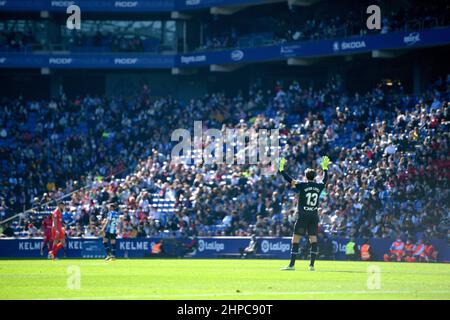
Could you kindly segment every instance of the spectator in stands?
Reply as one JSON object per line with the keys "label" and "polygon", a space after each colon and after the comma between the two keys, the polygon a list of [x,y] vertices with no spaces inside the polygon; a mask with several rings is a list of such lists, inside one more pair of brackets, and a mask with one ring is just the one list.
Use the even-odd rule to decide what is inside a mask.
{"label": "spectator in stands", "polygon": [[131,40],[130,50],[129,48],[129,50],[133,52],[143,52],[144,50],[143,42],[142,41],[140,37],[136,36]]}
{"label": "spectator in stands", "polygon": [[2,230],[1,237],[13,237],[15,236],[14,231],[10,224],[8,223],[7,222],[4,226],[4,229]]}
{"label": "spectator in stands", "polygon": [[[0,126],[8,129],[8,143],[1,145],[0,196],[11,213],[19,213],[32,205],[36,211],[45,210],[49,201],[68,193],[67,205],[72,208],[66,220],[75,226],[73,234],[82,235],[91,223],[97,224],[103,213],[102,204],[114,200],[125,209],[119,237],[135,237],[141,225],[148,236],[155,236],[164,232],[206,235],[289,235],[293,226],[295,206],[280,189],[288,187],[276,176],[263,176],[258,166],[176,166],[171,164],[170,153],[172,145],[169,139],[171,130],[192,125],[194,119],[204,119],[204,125],[211,128],[279,128],[285,142],[281,147],[293,164],[291,173],[298,174],[323,154],[329,154],[333,161],[323,209],[322,227],[330,236],[359,237],[390,237],[396,234],[414,235],[425,231],[425,237],[447,237],[447,230],[443,228],[448,211],[449,152],[448,115],[449,79],[430,85],[430,89],[417,96],[387,98],[381,89],[377,88],[362,95],[347,95],[342,88],[342,80],[337,76],[317,90],[296,82],[291,84],[279,82],[274,93],[259,85],[252,86],[247,99],[239,95],[230,98],[220,93],[210,94],[185,104],[172,98],[153,98],[146,89],[130,98],[85,96],[70,100],[64,97],[47,101],[35,101],[23,99],[5,100],[0,104]],[[160,199],[172,202],[173,217],[159,207]],[[439,109],[429,110],[437,91],[442,102]],[[17,229],[21,230],[31,223],[31,214],[27,214]],[[331,142],[325,139],[325,133],[331,126],[336,137]],[[384,153],[391,143],[398,149],[392,153]],[[219,110],[220,118],[210,113],[212,109]],[[149,192],[147,201],[142,201],[145,190]],[[31,130],[30,123],[38,125],[35,131]],[[384,107],[393,102],[398,108]],[[415,156],[411,156],[411,150],[417,150]]]}
{"label": "spectator in stands", "polygon": [[8,218],[9,214],[8,215],[9,210],[8,205],[7,207],[5,199],[1,198],[0,199],[0,221],[4,220],[4,219]]}
{"label": "spectator in stands", "polygon": [[102,44],[103,37],[100,31],[97,30],[94,35],[93,38],[93,44],[95,47],[99,47],[103,45]]}

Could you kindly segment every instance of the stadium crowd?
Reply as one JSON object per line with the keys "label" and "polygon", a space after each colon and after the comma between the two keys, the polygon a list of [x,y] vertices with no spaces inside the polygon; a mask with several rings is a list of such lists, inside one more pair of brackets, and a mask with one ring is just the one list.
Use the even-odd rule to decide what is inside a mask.
{"label": "stadium crowd", "polygon": [[104,33],[97,31],[93,36],[86,36],[81,32],[74,31],[67,37],[66,41],[71,50],[75,50],[86,47],[90,50],[102,49],[103,50],[108,50],[112,52],[144,52],[144,43],[142,38],[138,36],[131,36],[118,34]]}
{"label": "stadium crowd", "polygon": [[[422,95],[387,95],[378,87],[363,95],[344,93],[341,79],[337,77],[318,89],[302,85],[295,81],[285,85],[281,80],[271,91],[254,84],[245,98],[241,93],[230,99],[221,93],[208,94],[185,103],[172,98],[152,97],[148,85],[135,97],[86,97],[70,100],[63,97],[49,101],[1,100],[0,125],[1,198],[0,215],[2,220],[31,206],[38,213],[52,207],[52,201],[68,194],[63,218],[69,236],[98,236],[100,222],[111,202],[119,204],[120,211],[119,236],[124,237],[179,235],[251,235],[290,236],[295,218],[295,203],[287,185],[279,175],[262,175],[261,165],[171,165],[170,153],[174,144],[170,140],[172,130],[179,128],[192,128],[194,120],[202,120],[204,128],[279,128],[281,136],[281,154],[288,158],[287,171],[300,176],[308,165],[317,168],[321,155],[327,154],[334,163],[320,213],[322,234],[346,237],[405,237],[448,237],[450,205],[449,184],[450,173],[449,144],[450,120],[449,101],[450,77],[435,81]],[[41,215],[30,212],[21,216],[20,223],[3,225],[3,234],[33,236],[41,234]],[[173,201],[173,214],[160,212],[156,199]]]}
{"label": "stadium crowd", "polygon": [[5,28],[0,29],[0,49],[4,49],[14,51],[22,51],[26,50],[27,46],[36,43],[35,36],[31,28],[27,28],[26,30],[22,31],[17,30],[13,27],[9,29],[3,29]]}

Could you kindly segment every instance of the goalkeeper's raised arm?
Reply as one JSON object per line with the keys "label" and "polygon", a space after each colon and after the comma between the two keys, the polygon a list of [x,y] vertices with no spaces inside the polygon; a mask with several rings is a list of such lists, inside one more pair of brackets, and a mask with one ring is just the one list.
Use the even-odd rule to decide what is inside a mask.
{"label": "goalkeeper's raised arm", "polygon": [[326,183],[328,179],[328,167],[330,163],[328,156],[323,156],[322,159],[321,164],[320,164],[323,171],[324,171],[324,175],[322,183],[326,184]]}
{"label": "goalkeeper's raised arm", "polygon": [[[286,173],[285,168],[286,160],[285,158],[281,158],[279,164],[278,172],[280,173],[287,182],[291,184],[292,187],[295,187],[296,183],[296,180]],[[330,160],[327,156],[323,156],[320,165],[323,171],[324,171],[324,175],[322,183],[326,183],[328,179],[328,167],[330,164]]]}
{"label": "goalkeeper's raised arm", "polygon": [[280,173],[287,182],[291,184],[292,187],[295,187],[295,181],[292,177],[288,175],[284,169],[286,161],[286,159],[285,158],[281,158],[279,164],[278,172]]}

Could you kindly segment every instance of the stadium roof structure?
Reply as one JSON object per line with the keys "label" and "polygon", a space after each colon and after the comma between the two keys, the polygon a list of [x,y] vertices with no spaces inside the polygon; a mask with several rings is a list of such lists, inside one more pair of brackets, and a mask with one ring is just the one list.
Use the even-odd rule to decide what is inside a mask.
{"label": "stadium roof structure", "polygon": [[291,5],[308,6],[321,1],[322,0],[98,0],[94,1],[90,0],[79,0],[75,1],[67,0],[16,0],[12,1],[0,1],[0,12],[34,12],[38,11],[61,12],[65,12],[67,7],[73,4],[78,5],[85,12],[124,13],[148,13],[171,12],[183,12],[196,10],[209,9],[212,14],[231,14],[247,7],[257,5],[261,5],[282,2],[286,2]]}

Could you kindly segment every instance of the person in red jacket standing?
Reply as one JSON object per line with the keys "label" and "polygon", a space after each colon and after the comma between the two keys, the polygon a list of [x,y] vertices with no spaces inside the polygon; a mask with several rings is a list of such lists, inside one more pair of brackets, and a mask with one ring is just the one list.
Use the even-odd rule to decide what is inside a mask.
{"label": "person in red jacket standing", "polygon": [[49,254],[50,258],[54,260],[57,256],[58,251],[65,246],[65,230],[62,225],[62,213],[64,209],[64,202],[58,202],[57,207],[52,213],[52,233],[53,247]]}
{"label": "person in red jacket standing", "polygon": [[48,248],[48,252],[50,253],[52,249],[52,242],[53,244],[52,237],[52,219],[50,214],[43,219],[41,226],[41,228],[44,234],[43,242],[41,246],[41,252],[40,250],[41,257],[44,253],[44,248],[46,247]]}

